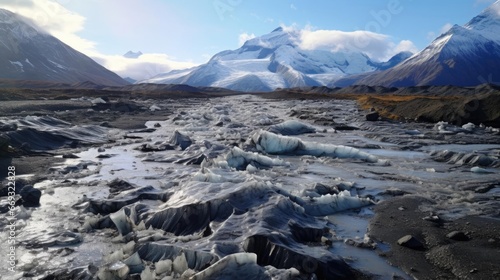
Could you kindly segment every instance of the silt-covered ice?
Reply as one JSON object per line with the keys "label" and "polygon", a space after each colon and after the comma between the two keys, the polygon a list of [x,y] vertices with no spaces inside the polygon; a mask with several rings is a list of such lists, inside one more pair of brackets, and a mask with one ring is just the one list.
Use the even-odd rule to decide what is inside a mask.
{"label": "silt-covered ice", "polygon": [[371,163],[380,163],[379,159],[375,156],[355,148],[341,145],[321,144],[323,143],[307,142],[298,138],[279,135],[266,131],[261,130],[253,135],[252,139],[257,149],[258,150],[269,154],[282,155],[310,155],[318,157],[346,158],[359,159]]}

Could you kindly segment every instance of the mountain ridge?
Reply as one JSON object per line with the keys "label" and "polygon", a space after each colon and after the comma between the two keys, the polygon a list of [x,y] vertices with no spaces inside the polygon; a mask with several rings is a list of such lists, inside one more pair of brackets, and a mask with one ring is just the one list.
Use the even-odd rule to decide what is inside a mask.
{"label": "mountain ridge", "polygon": [[58,39],[50,35],[28,20],[5,9],[0,9],[0,36],[2,39],[2,44],[0,44],[0,78],[11,79],[49,81],[67,83],[90,82],[103,85],[112,86],[121,86],[129,83],[117,75],[83,54],[75,50]]}
{"label": "mountain ridge", "polygon": [[446,32],[437,37],[432,43],[423,50],[391,69],[361,77],[353,82],[359,85],[404,86],[442,85],[475,86],[486,83],[500,84],[500,70],[498,66],[500,62],[500,1],[497,1],[463,26],[455,25]]}
{"label": "mountain ridge", "polygon": [[323,50],[303,50],[298,45],[299,31],[289,30],[280,27],[267,34],[248,40],[239,49],[221,51],[213,56],[207,63],[190,69],[173,71],[160,74],[150,79],[144,80],[136,83],[171,83],[186,84],[194,86],[205,86],[224,87],[232,90],[247,91],[271,91],[277,88],[330,85],[334,81],[347,75],[386,69],[400,62],[411,55],[407,53],[399,53],[387,62],[375,62],[362,52],[334,52]]}

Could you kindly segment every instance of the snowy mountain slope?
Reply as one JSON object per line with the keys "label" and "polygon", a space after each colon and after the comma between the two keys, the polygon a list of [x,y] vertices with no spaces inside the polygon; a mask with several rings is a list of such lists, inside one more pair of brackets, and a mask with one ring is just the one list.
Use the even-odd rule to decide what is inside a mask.
{"label": "snowy mountain slope", "polygon": [[464,26],[455,25],[448,31],[437,38],[426,48],[402,63],[388,70],[370,75],[358,80],[356,84],[392,86],[441,85],[474,86],[486,83],[500,83],[500,26],[500,1],[497,1],[479,15],[474,18]]}
{"label": "snowy mountain slope", "polygon": [[89,81],[93,83],[102,85],[119,86],[129,84],[127,82],[114,73],[108,70],[81,53],[73,49],[56,38],[40,30],[25,19],[4,9],[0,9],[0,78],[24,80],[50,81],[54,82],[73,83]]}
{"label": "snowy mountain slope", "polygon": [[190,69],[160,74],[150,79],[138,83],[180,83],[195,86],[206,86],[223,87],[235,90],[246,91],[271,91],[277,88],[285,88],[307,86],[317,86],[326,85],[344,76],[378,70],[386,69],[387,65],[404,60],[409,55],[401,54],[396,56],[390,62],[380,63],[372,61],[369,57],[360,52],[332,52],[324,50],[304,50],[298,47],[300,32],[285,30],[280,27],[265,35],[247,40],[240,49],[223,51],[213,56],[206,64]]}

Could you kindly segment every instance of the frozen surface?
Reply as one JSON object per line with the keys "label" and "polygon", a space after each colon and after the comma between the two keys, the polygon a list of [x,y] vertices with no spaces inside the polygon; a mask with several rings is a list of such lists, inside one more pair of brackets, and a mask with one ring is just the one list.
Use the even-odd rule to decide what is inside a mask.
{"label": "frozen surface", "polygon": [[[99,126],[77,127],[53,118],[33,117],[17,120],[0,120],[5,124],[17,123],[17,135],[27,129],[62,141],[60,145],[73,141],[87,141],[95,146],[76,153],[79,158],[69,159],[59,166],[54,166],[48,179],[34,186],[42,191],[41,206],[34,208],[17,208],[20,248],[18,270],[41,277],[65,272],[75,277],[94,275],[111,278],[135,274],[147,279],[179,278],[206,279],[235,279],[240,275],[249,275],[257,279],[289,279],[298,275],[309,277],[314,273],[320,279],[352,279],[354,269],[370,275],[376,279],[390,279],[395,275],[408,278],[403,272],[389,264],[373,250],[351,246],[357,243],[369,244],[382,251],[388,248],[372,242],[365,236],[373,205],[397,193],[409,195],[416,194],[436,200],[428,209],[449,220],[468,215],[499,216],[499,136],[483,128],[468,126],[464,128],[442,123],[436,125],[392,123],[367,123],[353,101],[270,101],[251,96],[238,96],[206,100],[179,101],[173,114],[145,123],[149,130],[128,132],[114,131]],[[361,128],[353,131],[336,131],[324,119]],[[0,241],[5,243],[6,235],[2,231]],[[0,267],[0,275],[7,275],[7,271]],[[172,105],[156,103],[159,108]],[[1,197],[1,206],[7,201]]]}

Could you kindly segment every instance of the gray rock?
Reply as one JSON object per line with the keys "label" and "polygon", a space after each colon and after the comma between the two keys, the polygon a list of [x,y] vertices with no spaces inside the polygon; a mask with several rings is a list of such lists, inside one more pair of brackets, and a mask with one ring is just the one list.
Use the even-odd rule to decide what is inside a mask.
{"label": "gray rock", "polygon": [[366,115],[366,120],[369,121],[378,121],[378,120],[380,116],[378,112],[373,112]]}
{"label": "gray rock", "polygon": [[27,207],[38,206],[39,206],[39,203],[41,195],[41,191],[31,186],[25,186],[25,187],[21,189],[20,194],[22,198],[22,205]]}
{"label": "gray rock", "polygon": [[460,231],[453,231],[446,235],[447,237],[448,238],[457,241],[468,241],[470,238],[464,233]]}
{"label": "gray rock", "polygon": [[62,158],[69,159],[73,159],[80,158],[76,155],[71,153],[67,153],[65,154],[64,155],[63,153]]}
{"label": "gray rock", "polygon": [[419,250],[423,250],[424,248],[424,247],[423,243],[411,235],[407,235],[401,238],[397,241],[398,245],[412,249]]}

